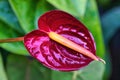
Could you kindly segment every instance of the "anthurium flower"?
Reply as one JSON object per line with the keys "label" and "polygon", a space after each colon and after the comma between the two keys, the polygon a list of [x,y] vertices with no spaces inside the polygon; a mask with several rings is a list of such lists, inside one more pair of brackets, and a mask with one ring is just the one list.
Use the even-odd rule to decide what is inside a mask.
{"label": "anthurium flower", "polygon": [[94,40],[92,35],[88,30],[81,22],[76,19],[71,15],[65,12],[58,10],[54,10],[46,13],[41,16],[38,21],[38,30],[35,30],[27,34],[24,38],[24,44],[27,49],[32,56],[45,66],[51,69],[62,71],[72,71],[80,69],[88,65],[91,61],[95,60],[100,61],[98,60],[102,60],[96,56],[96,48]]}

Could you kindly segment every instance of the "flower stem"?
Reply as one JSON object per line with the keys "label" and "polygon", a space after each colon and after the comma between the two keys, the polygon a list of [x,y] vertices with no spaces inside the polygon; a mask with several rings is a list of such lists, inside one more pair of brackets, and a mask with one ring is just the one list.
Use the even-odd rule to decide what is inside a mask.
{"label": "flower stem", "polygon": [[24,39],[24,37],[18,37],[16,38],[3,39],[0,39],[0,43],[5,43],[14,42],[23,41]]}

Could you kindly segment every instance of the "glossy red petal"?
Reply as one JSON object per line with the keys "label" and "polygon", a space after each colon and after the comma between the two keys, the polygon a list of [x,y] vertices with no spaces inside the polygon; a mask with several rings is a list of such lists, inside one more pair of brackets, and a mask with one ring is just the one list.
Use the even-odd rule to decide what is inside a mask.
{"label": "glossy red petal", "polygon": [[92,36],[84,25],[72,16],[67,13],[66,13],[62,11],[55,10],[53,11],[48,12],[41,16],[38,22],[39,30],[32,31],[32,32],[26,35],[24,39],[24,43],[26,47],[30,54],[44,65],[47,67],[48,67],[55,70],[66,71],[70,71],[77,70],[89,64],[89,63],[93,60],[81,54],[66,47],[54,41],[49,38],[47,33],[48,33],[51,31],[53,31],[76,43],[77,44],[84,47],[84,48],[89,50],[90,51],[95,55],[96,50],[95,49],[94,41],[92,37]]}
{"label": "glossy red petal", "polygon": [[65,30],[64,26],[65,27],[68,26],[66,27],[71,27],[71,26],[76,28],[77,30],[77,28],[82,29],[80,30],[87,34],[89,34],[87,29],[81,22],[76,19],[71,15],[65,12],[58,10],[52,10],[54,11],[47,12],[41,16],[38,20],[38,25],[39,29],[46,32],[50,32],[51,31],[56,32],[60,30],[62,26]]}
{"label": "glossy red petal", "polygon": [[[39,18],[38,23],[39,30],[40,30],[47,33],[51,31],[55,32],[59,34],[63,34],[65,36],[66,35],[70,35],[74,37],[75,36],[79,35],[79,39],[82,39],[83,41],[86,40],[85,42],[87,42],[90,48],[90,44],[91,46],[90,51],[93,51],[93,54],[95,54],[96,48],[93,37],[92,35],[84,25],[79,21],[71,15],[65,12],[58,10],[54,10],[49,12],[48,12],[44,14]],[[65,35],[64,34],[65,32]]]}

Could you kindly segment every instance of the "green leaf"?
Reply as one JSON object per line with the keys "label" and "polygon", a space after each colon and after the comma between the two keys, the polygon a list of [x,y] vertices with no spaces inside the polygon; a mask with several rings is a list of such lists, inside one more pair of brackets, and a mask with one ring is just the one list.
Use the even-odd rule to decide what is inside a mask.
{"label": "green leaf", "polygon": [[50,79],[51,75],[51,70],[50,70],[47,68],[46,68],[39,63],[28,57],[15,55],[10,55],[9,57],[8,55],[7,68],[8,76],[9,80],[22,80],[20,79],[25,80],[52,80]]}
{"label": "green leaf", "polygon": [[85,14],[87,0],[47,0],[47,1],[57,8],[61,10],[67,11],[68,12],[75,16],[80,17],[84,17],[84,12]]}
{"label": "green leaf", "polygon": [[31,31],[37,28],[35,28],[35,23],[34,22],[35,18],[36,4],[40,1],[36,0],[9,0],[9,2],[15,13],[19,21],[21,26],[24,30],[26,33]]}
{"label": "green leaf", "polygon": [[72,80],[73,73],[71,72],[62,72],[56,71],[52,71],[52,80]]}
{"label": "green leaf", "polygon": [[44,0],[21,0],[23,1],[19,0],[9,0],[9,2],[15,13],[19,21],[21,26],[24,30],[26,33],[27,33],[37,28],[38,28],[37,21],[40,15],[49,10],[53,9],[53,7]]}
{"label": "green leaf", "polygon": [[105,66],[103,63],[95,61],[94,61],[91,63],[86,67],[78,71],[70,72],[64,72],[52,71],[52,80],[102,80],[103,75]]}
{"label": "green leaf", "polygon": [[50,10],[54,9],[54,7],[49,4],[46,0],[39,0],[39,2],[37,3],[35,15],[35,22],[33,22],[37,25],[36,26],[38,26],[37,23],[38,25],[38,19],[41,15]]}
{"label": "green leaf", "polygon": [[[3,39],[17,37],[25,35],[24,34],[24,32],[21,27],[20,27],[17,19],[9,5],[8,1],[6,0],[0,0],[0,39]],[[24,47],[23,43],[17,42],[15,43],[1,43],[0,46],[1,47],[13,53],[24,55],[28,55],[28,54],[25,48]]]}
{"label": "green leaf", "polygon": [[5,70],[4,70],[2,58],[1,53],[0,54],[0,80],[8,80],[6,74]]}
{"label": "green leaf", "polygon": [[19,25],[18,21],[11,8],[10,7],[9,3],[7,2],[9,1],[4,0],[0,0],[0,20],[9,25],[9,27],[13,28],[14,29],[22,34],[24,34],[24,32],[20,26]]}
{"label": "green leaf", "polygon": [[[13,43],[0,43],[0,47],[1,47],[13,53],[14,53],[22,55],[28,55],[28,53],[24,46],[22,42],[15,42]],[[0,39],[4,39],[18,37],[22,35],[20,34],[13,29],[11,28],[6,24],[1,21],[0,22]]]}
{"label": "green leaf", "polygon": [[88,66],[77,72],[76,77],[77,77],[76,80],[79,80],[80,77],[81,79],[82,80],[103,80],[102,77],[103,79],[103,75],[105,66],[103,63],[96,61],[93,62]]}
{"label": "green leaf", "polygon": [[101,28],[99,17],[98,11],[95,0],[88,0],[87,5],[86,12],[84,17],[81,21],[83,22],[93,35],[94,39],[95,39],[96,45],[97,55],[103,58],[105,53],[104,43],[103,40]]}

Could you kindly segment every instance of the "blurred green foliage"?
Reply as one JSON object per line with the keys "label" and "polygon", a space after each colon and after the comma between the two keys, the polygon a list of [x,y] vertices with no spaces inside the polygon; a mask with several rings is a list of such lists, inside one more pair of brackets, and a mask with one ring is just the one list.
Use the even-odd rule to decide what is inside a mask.
{"label": "blurred green foliage", "polygon": [[51,70],[48,69],[40,64],[36,61],[32,59],[29,57],[22,56],[16,55],[11,55],[8,57],[7,68],[8,76],[9,80],[22,80],[20,79],[25,80],[50,80],[51,76]]}
{"label": "blurred green foliage", "polygon": [[101,19],[102,19],[102,23],[103,29],[102,27],[103,31],[103,34],[106,34],[104,35],[105,43],[108,44],[110,39],[112,38],[115,33],[120,27],[120,21],[119,23],[120,19],[120,7],[116,7],[114,8],[113,8],[104,14]]}
{"label": "blurred green foliage", "polygon": [[4,71],[3,61],[1,56],[1,52],[0,55],[0,80],[8,80],[6,74],[5,69]]}
{"label": "blurred green foliage", "polygon": [[[113,68],[113,66],[119,67],[120,63],[119,60],[119,45],[117,41],[119,41],[120,37],[119,36],[116,40],[115,36],[120,35],[116,32],[119,32],[120,28],[120,21],[119,23],[120,19],[120,6],[116,6],[118,7],[114,7],[102,15],[101,20],[102,24],[102,28],[103,32],[104,35],[103,35],[106,47],[106,52],[107,50],[106,55],[106,62],[107,60],[106,68],[107,66],[105,73],[105,78],[112,73],[109,73],[112,71],[113,73],[114,69],[116,68]],[[110,44],[113,42],[111,41],[115,39],[116,41],[115,40],[116,44],[114,43],[110,49]],[[118,76],[119,78],[119,75],[114,76],[116,75],[114,74],[112,74],[111,77],[113,77],[117,79],[118,80],[120,80],[115,77]],[[115,51],[109,50],[111,49],[113,49],[111,48],[116,49]],[[114,63],[114,59],[115,60],[117,60],[117,64],[116,61]],[[118,72],[117,74],[119,73],[119,69]],[[116,72],[116,71],[114,72],[115,74]],[[117,49],[118,51],[116,51]],[[116,69],[117,71],[117,67]],[[113,52],[110,52],[111,51]]]}
{"label": "blurred green foliage", "polygon": [[[105,51],[104,46],[102,35],[101,28],[98,11],[97,5],[95,0],[0,0],[0,39],[3,39],[17,37],[23,36],[29,32],[35,29],[37,29],[37,21],[40,15],[41,15],[47,11],[51,10],[58,9],[65,11],[71,14],[81,21],[82,22],[83,22],[93,35],[95,39],[97,51],[97,55],[103,58],[104,58]],[[72,72],[64,72],[54,71],[47,68],[43,66],[35,60],[30,58],[29,55],[29,54],[26,50],[22,42],[16,42],[14,43],[2,43],[1,42],[0,47],[9,52],[8,57],[6,57],[7,62],[6,65],[5,72],[4,70],[2,64],[3,66],[3,62],[0,59],[0,71],[2,75],[0,75],[0,80],[8,80],[6,79],[13,80],[60,80],[102,80],[102,77],[104,72],[104,68],[105,66],[100,62],[93,62],[88,66],[78,71]],[[4,74],[7,73],[7,76]],[[2,69],[1,67],[2,65]]]}
{"label": "blurred green foliage", "polygon": [[55,79],[59,80],[63,80],[61,79],[66,80],[103,80],[102,75],[103,77],[104,69],[104,64],[100,62],[94,61],[93,62],[89,64],[90,65],[86,67],[81,70],[72,72],[65,72],[67,73],[64,72],[52,71],[52,80],[57,80]]}

